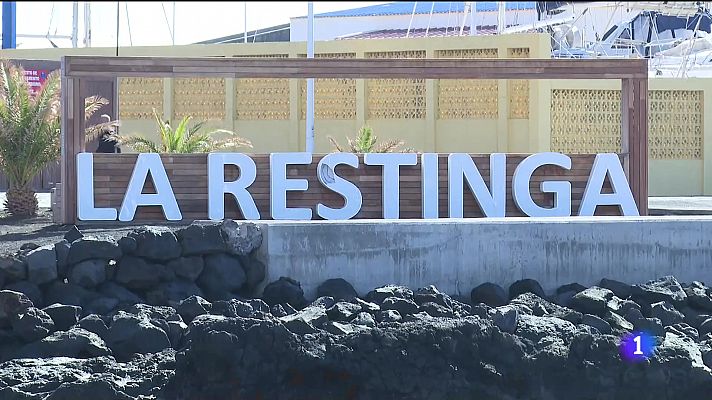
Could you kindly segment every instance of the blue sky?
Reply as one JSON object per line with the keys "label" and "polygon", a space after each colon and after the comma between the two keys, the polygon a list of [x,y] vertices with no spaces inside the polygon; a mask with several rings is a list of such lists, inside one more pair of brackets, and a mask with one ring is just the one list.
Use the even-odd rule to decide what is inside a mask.
{"label": "blue sky", "polygon": [[[243,32],[245,28],[244,19],[244,2],[176,2],[176,44],[187,44],[209,39]],[[120,45],[171,45],[170,25],[172,20],[174,2],[118,2],[121,22],[119,36]],[[47,35],[48,31],[52,34],[70,35],[72,27],[72,2],[17,2],[17,34]],[[252,30],[289,22],[289,18],[307,15],[307,2],[247,2],[247,29]],[[114,46],[116,42],[116,20],[117,2],[91,2],[92,47]],[[333,2],[315,1],[314,12],[319,13],[385,3],[383,2]],[[37,48],[52,47],[46,39],[18,38],[18,48]],[[79,2],[79,46],[82,47],[84,2]],[[71,40],[53,40],[60,47],[71,47]],[[130,21],[130,36],[127,21]]]}

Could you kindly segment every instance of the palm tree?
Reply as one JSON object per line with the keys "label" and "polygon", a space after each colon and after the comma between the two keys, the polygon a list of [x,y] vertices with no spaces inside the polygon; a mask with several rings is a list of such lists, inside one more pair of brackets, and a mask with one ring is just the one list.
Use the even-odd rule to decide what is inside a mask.
{"label": "palm tree", "polygon": [[[38,92],[34,95],[26,79],[23,68],[6,62],[0,62],[0,169],[7,178],[9,185],[4,206],[10,214],[21,216],[35,216],[37,211],[37,199],[31,185],[33,179],[47,164],[58,160],[60,155],[60,81],[59,70],[49,74]],[[91,115],[109,102],[105,99],[95,95],[85,99],[85,118],[89,119]],[[111,121],[86,128],[87,140],[91,140],[101,129],[118,126],[118,121]]]}
{"label": "palm tree", "polygon": [[8,179],[9,187],[6,196],[5,207],[11,215],[36,216],[37,200],[31,186],[32,179],[50,162],[57,160],[60,154],[60,103],[59,99],[60,81],[58,71],[51,72],[36,95],[32,95],[31,89],[26,80],[23,68],[2,62],[0,66],[0,168]]}
{"label": "palm tree", "polygon": [[373,133],[372,127],[364,126],[358,131],[358,136],[354,139],[346,137],[348,145],[348,150],[345,150],[333,137],[329,136],[328,137],[333,146],[335,151],[341,152],[362,153],[379,153],[402,152],[415,152],[412,148],[397,149],[404,144],[404,141],[399,139],[389,140],[383,143],[376,144],[377,138]]}
{"label": "palm tree", "polygon": [[[156,142],[141,136],[118,136],[119,143],[130,146],[138,152],[147,153],[203,153],[231,149],[235,147],[253,147],[249,140],[237,136],[234,132],[222,129],[218,129],[207,132],[200,132],[205,122],[201,122],[189,127],[192,117],[184,116],[175,129],[171,127],[170,122],[161,120],[154,108],[153,115],[158,125],[160,142]],[[224,139],[216,139],[211,136],[221,133],[229,136]]]}

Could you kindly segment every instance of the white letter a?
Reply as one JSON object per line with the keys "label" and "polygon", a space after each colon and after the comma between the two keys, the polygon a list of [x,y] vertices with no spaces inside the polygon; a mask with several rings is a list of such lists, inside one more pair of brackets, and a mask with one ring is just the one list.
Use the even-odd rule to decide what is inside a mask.
{"label": "white letter a", "polygon": [[[167,175],[159,154],[155,153],[143,153],[138,156],[121,208],[119,215],[119,221],[133,221],[137,206],[156,205],[161,206],[166,219],[172,221],[178,221],[182,219],[182,215],[179,208]],[[150,173],[156,190],[156,194],[146,194],[142,193],[143,187],[147,178],[149,172]]]}

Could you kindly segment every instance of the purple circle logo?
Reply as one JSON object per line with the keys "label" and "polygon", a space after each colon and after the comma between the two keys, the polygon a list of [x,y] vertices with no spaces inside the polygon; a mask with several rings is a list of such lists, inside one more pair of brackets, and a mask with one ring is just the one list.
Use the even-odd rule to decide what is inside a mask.
{"label": "purple circle logo", "polygon": [[646,360],[653,356],[656,345],[656,338],[652,335],[643,331],[636,331],[622,337],[619,349],[620,353],[622,359],[629,362],[638,362]]}

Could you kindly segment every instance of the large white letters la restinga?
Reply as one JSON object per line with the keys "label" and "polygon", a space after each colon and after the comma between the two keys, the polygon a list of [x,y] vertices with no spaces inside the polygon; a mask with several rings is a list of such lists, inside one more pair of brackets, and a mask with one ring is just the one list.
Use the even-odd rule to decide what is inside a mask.
{"label": "large white letters la restinga", "polygon": [[[182,220],[182,214],[159,154],[139,154],[120,209],[95,207],[94,198],[93,153],[79,153],[77,157],[77,212],[79,220],[133,220],[138,206],[161,206],[167,220]],[[469,153],[452,153],[447,158],[448,217],[462,218],[465,201],[475,201],[486,217],[505,217],[507,192],[506,153],[492,153],[489,162],[489,188]],[[225,194],[230,194],[238,206],[244,218],[250,220],[260,219],[261,215],[249,190],[259,174],[255,162],[247,155],[240,153],[210,153],[208,157],[206,176],[208,181],[208,218],[219,221],[225,217]],[[364,154],[364,164],[382,167],[382,201],[383,219],[399,219],[399,178],[401,166],[414,166],[421,162],[422,218],[439,218],[439,156],[433,153],[421,154],[420,159],[413,153]],[[547,165],[571,170],[572,160],[562,153],[539,153],[528,156],[516,167],[512,179],[512,197],[517,207],[526,215],[538,217],[571,215],[571,183],[561,179],[541,182],[540,191],[553,194],[553,207],[544,207],[534,202],[529,189],[532,176],[537,168]],[[597,206],[609,205],[618,206],[624,215],[638,215],[638,211],[619,158],[617,154],[598,154],[595,159],[577,215],[590,216],[594,214]],[[357,185],[336,173],[337,166],[342,164],[355,169],[359,169],[359,157],[350,153],[333,153],[325,156],[319,161],[314,172],[320,185],[344,198],[343,206],[335,209],[316,201],[316,213],[320,218],[343,220],[355,217],[360,211],[363,204],[363,197]],[[308,191],[309,180],[301,178],[288,178],[289,165],[313,165],[311,153],[271,153],[270,158],[270,215],[272,219],[289,220],[311,220],[312,208],[287,207],[287,191]],[[236,180],[225,182],[225,165],[236,166],[240,173]],[[156,194],[143,194],[142,190],[150,172]],[[607,175],[610,180],[613,193],[601,193]],[[464,192],[465,181],[469,187],[472,198]]]}

